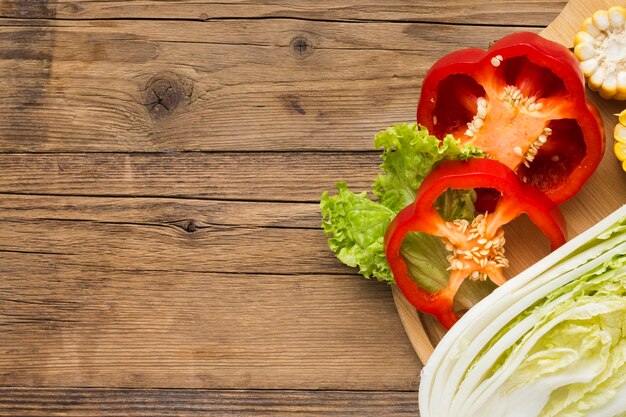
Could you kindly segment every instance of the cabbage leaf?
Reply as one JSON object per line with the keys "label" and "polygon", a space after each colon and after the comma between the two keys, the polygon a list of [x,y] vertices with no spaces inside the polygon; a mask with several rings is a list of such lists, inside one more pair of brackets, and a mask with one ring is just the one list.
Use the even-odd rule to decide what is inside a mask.
{"label": "cabbage leaf", "polygon": [[503,285],[469,311],[440,342],[422,373],[419,396],[421,417],[489,417],[493,416],[522,417],[617,417],[626,414],[626,205],[601,222]]}

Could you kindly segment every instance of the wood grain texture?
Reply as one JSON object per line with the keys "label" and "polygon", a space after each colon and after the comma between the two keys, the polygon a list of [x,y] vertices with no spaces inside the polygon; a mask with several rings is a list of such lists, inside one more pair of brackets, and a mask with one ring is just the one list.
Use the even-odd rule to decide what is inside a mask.
{"label": "wood grain texture", "polygon": [[398,320],[388,286],[355,278],[355,271],[339,264],[327,247],[319,225],[319,195],[343,178],[355,190],[368,190],[378,170],[378,155],[371,149],[374,134],[392,123],[413,120],[422,76],[438,57],[464,46],[480,46],[518,29],[537,31],[557,14],[564,2],[550,0],[538,5],[520,0],[441,2],[393,0],[380,4],[353,1],[165,1],[1,0],[0,13],[0,168],[0,416],[234,415],[416,416],[420,365]]}
{"label": "wood grain texture", "polygon": [[[278,223],[282,216],[265,218],[267,226],[247,226],[224,219],[226,224],[214,223],[210,220],[209,204],[202,215],[197,215],[198,207],[191,208],[179,203],[178,210],[173,212],[165,205],[154,203],[149,207],[154,219],[133,219],[137,209],[133,199],[126,199],[107,208],[108,215],[103,215],[96,220],[88,218],[73,219],[71,205],[68,214],[60,211],[45,218],[17,218],[9,212],[0,219],[0,252],[31,253],[45,254],[59,262],[63,260],[76,265],[133,270],[176,271],[283,274],[312,273],[352,273],[352,270],[339,263],[329,251],[321,228],[290,228]],[[36,205],[35,211],[43,209],[38,200],[31,200]],[[250,203],[247,212],[254,212],[255,203]],[[57,205],[69,203],[58,199]],[[250,216],[259,217],[263,212]]]}
{"label": "wood grain texture", "polygon": [[223,226],[320,229],[321,221],[320,209],[318,203],[300,203],[228,201],[167,198],[158,197],[152,198],[133,197],[129,198],[104,197],[38,196],[2,194],[0,198],[0,212],[3,220],[34,222],[45,220],[78,221],[88,221],[114,224],[118,223],[151,225],[151,224],[174,225],[192,233],[198,228],[213,226]]}
{"label": "wood grain texture", "polygon": [[0,416],[13,417],[24,417],[36,415],[75,417],[92,416],[111,417],[134,416],[139,417],[190,416],[216,417],[225,415],[234,416],[272,417],[279,416],[329,416],[348,417],[353,416],[418,417],[417,392],[373,391],[266,391],[244,390],[222,391],[198,390],[81,389],[30,389],[0,388]]}
{"label": "wood grain texture", "polygon": [[122,2],[118,1],[62,0],[39,2],[30,2],[22,0],[4,0],[0,15],[4,17],[14,17],[47,18],[53,15],[60,19],[171,19],[208,21],[214,19],[244,19],[249,18],[258,19],[284,17],[311,20],[366,21],[421,21],[491,25],[511,25],[544,26],[550,23],[552,15],[556,15],[563,7],[566,2],[562,0],[549,0],[541,3],[541,8],[532,2],[519,0],[502,0],[495,2],[486,0],[472,1],[467,0],[433,2],[425,0],[395,0],[382,2],[344,1],[323,0],[312,3],[305,1],[281,1],[266,2],[246,0],[224,1],[197,0],[167,1],[142,1]]}
{"label": "wood grain texture", "polygon": [[378,153],[318,153],[291,152],[287,153],[179,153],[157,154],[0,154],[0,164],[3,168],[3,173],[0,177],[0,193],[43,194],[96,196],[134,196],[207,198],[223,200],[309,202],[318,202],[323,191],[333,189],[337,181],[344,180],[356,191],[369,190],[379,171],[380,160]]}
{"label": "wood grain texture", "polygon": [[281,19],[202,22],[156,21],[100,21],[0,20],[0,76],[5,84],[0,96],[4,106],[0,116],[0,151],[11,152],[88,152],[282,150],[371,150],[373,134],[395,123],[414,120],[421,80],[429,67],[441,56],[461,47],[482,46],[517,29],[509,27],[485,27],[398,23],[338,23]]}
{"label": "wood grain texture", "polygon": [[626,5],[623,0],[570,0],[551,24],[543,31],[543,35],[548,38],[569,47],[573,47],[573,43],[575,35],[580,29],[583,21],[592,15],[595,11],[603,9],[606,10],[615,5]]}
{"label": "wood grain texture", "polygon": [[328,250],[319,223],[318,204],[225,202],[181,199],[1,195],[0,202],[0,350],[0,385],[41,386],[75,386],[346,389],[416,389],[419,367],[394,312],[387,285],[355,278],[352,270],[340,264]]}
{"label": "wood grain texture", "polygon": [[413,390],[417,389],[419,366],[399,322],[386,285],[356,279],[352,276],[255,274],[190,272],[186,270],[144,271],[137,267],[120,265],[105,267],[78,265],[62,257],[42,254],[0,252],[0,386],[51,386],[140,387],[298,389],[334,389]]}

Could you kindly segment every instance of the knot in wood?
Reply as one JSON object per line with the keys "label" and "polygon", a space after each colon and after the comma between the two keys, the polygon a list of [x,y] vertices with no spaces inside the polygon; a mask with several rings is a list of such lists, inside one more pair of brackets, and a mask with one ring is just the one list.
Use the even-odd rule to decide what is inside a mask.
{"label": "knot in wood", "polygon": [[290,50],[293,55],[298,58],[304,58],[310,56],[313,52],[313,45],[308,39],[301,35],[300,35],[293,38],[290,43]]}
{"label": "knot in wood", "polygon": [[71,14],[79,14],[83,12],[85,8],[78,4],[74,3],[67,3],[67,4],[63,6],[63,12],[65,12]]}
{"label": "knot in wood", "polygon": [[171,115],[180,104],[185,96],[185,89],[178,79],[168,75],[157,75],[150,80],[146,86],[144,103],[148,111],[156,120]]}
{"label": "knot in wood", "polygon": [[189,220],[184,227],[187,232],[192,233],[196,231],[197,230],[197,226],[194,220]]}

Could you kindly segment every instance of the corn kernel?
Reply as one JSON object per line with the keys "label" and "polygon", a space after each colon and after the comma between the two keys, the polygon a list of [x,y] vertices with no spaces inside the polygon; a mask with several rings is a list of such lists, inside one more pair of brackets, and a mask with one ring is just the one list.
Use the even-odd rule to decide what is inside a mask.
{"label": "corn kernel", "polygon": [[592,37],[596,38],[603,34],[602,33],[593,23],[591,18],[588,18],[583,22],[582,27],[582,31],[589,33]]}
{"label": "corn kernel", "polygon": [[609,19],[612,27],[618,29],[623,27],[626,20],[626,15],[623,8],[619,6],[613,6],[608,11]]}
{"label": "corn kernel", "polygon": [[610,22],[608,12],[604,10],[598,10],[593,14],[592,19],[594,26],[599,29],[601,30],[605,30],[610,26]]}
{"label": "corn kernel", "polygon": [[601,66],[595,71],[589,79],[588,82],[589,86],[592,90],[597,91],[601,86],[605,78],[607,72],[603,66]]}
{"label": "corn kernel", "polygon": [[619,115],[619,123],[615,125],[614,134],[615,141],[614,146],[614,152],[618,160],[622,161],[622,167],[626,172],[626,108]]}
{"label": "corn kernel", "polygon": [[621,142],[616,142],[614,146],[614,150],[615,154],[620,161],[625,161],[626,159],[626,144]]}
{"label": "corn kernel", "polygon": [[596,50],[592,44],[584,42],[579,44],[574,48],[574,52],[577,57],[580,61],[585,61],[594,58],[596,55]]}

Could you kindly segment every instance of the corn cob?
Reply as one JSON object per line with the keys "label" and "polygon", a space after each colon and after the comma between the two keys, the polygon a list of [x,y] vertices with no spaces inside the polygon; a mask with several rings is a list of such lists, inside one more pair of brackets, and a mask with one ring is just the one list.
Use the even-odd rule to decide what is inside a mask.
{"label": "corn cob", "polygon": [[581,64],[581,68],[586,78],[589,88],[599,92],[600,96],[607,99],[626,100],[626,9],[620,6],[616,6],[605,10],[599,10],[583,22],[581,29],[576,35],[574,41],[574,52]]}

